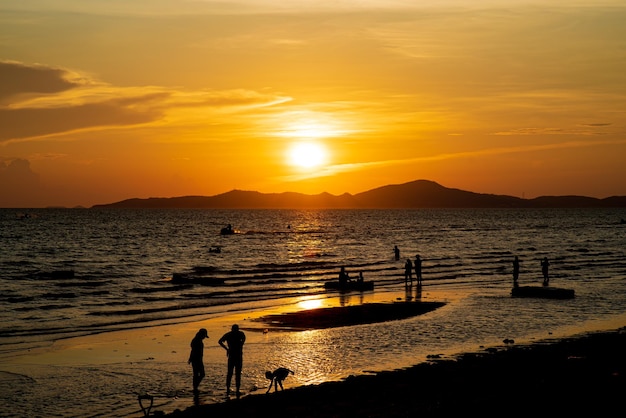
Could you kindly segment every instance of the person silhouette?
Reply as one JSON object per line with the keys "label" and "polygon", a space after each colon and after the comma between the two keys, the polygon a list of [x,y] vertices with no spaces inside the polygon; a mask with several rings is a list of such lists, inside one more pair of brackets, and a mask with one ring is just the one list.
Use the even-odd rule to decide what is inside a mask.
{"label": "person silhouette", "polygon": [[400,258],[400,251],[397,245],[395,246],[394,247],[394,252],[395,260],[399,260]]}
{"label": "person silhouette", "polygon": [[194,394],[198,393],[199,384],[205,376],[205,371],[203,361],[203,352],[204,348],[203,339],[208,338],[208,333],[205,328],[201,328],[192,340],[190,345],[191,349],[190,355],[187,363],[192,365],[193,377],[193,388]]}
{"label": "person silhouette", "polygon": [[422,261],[419,255],[415,256],[414,266],[417,284],[420,286],[422,285]]}
{"label": "person silhouette", "polygon": [[550,264],[548,259],[549,258],[545,257],[544,258],[541,262],[542,271],[543,277],[543,285],[546,286],[549,284],[549,268]]}
{"label": "person silhouette", "polygon": [[245,334],[240,330],[238,325],[234,324],[229,332],[225,333],[218,341],[219,345],[223,347],[226,351],[228,360],[227,363],[227,376],[226,383],[227,395],[231,394],[230,390],[233,373],[235,374],[236,396],[240,397],[241,372],[243,360],[243,346],[246,340]]}
{"label": "person silhouette", "polygon": [[517,287],[518,285],[519,272],[520,266],[518,256],[515,256],[513,262],[513,277],[514,287]]}
{"label": "person silhouette", "polygon": [[283,381],[287,378],[289,374],[295,374],[291,369],[280,367],[272,372],[270,371],[266,371],[265,376],[269,381],[270,379],[270,384],[266,392],[269,393],[273,384],[276,393],[278,386],[280,386],[281,390],[284,390]]}
{"label": "person silhouette", "polygon": [[407,259],[405,263],[405,274],[404,276],[405,284],[410,282],[411,284],[412,282],[412,271],[413,267],[412,263],[410,259]]}
{"label": "person silhouette", "polygon": [[345,285],[350,280],[349,277],[348,273],[346,271],[344,266],[342,266],[340,270],[338,278],[340,286],[341,285]]}

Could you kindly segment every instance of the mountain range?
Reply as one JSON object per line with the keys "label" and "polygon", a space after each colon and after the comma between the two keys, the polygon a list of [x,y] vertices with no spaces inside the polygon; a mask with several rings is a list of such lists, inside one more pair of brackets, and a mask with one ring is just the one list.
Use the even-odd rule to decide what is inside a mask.
{"label": "mountain range", "polygon": [[326,193],[311,195],[292,192],[274,193],[263,193],[252,191],[234,190],[214,196],[188,196],[164,198],[134,198],[108,204],[95,205],[91,208],[203,208],[226,209],[402,209],[425,208],[595,208],[626,207],[626,196],[615,196],[601,199],[582,196],[545,196],[529,199],[505,195],[484,194],[445,187],[435,182],[427,180],[418,180],[401,184],[384,186],[353,195],[348,193],[337,195]]}

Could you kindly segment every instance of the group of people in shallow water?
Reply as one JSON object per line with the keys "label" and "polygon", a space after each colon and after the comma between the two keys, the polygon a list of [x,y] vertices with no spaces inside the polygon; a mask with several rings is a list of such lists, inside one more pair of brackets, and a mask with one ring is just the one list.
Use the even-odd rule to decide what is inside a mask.
{"label": "group of people in shallow water", "polygon": [[408,257],[405,263],[405,271],[404,278],[405,284],[412,284],[413,280],[412,272],[414,268],[415,272],[415,276],[418,286],[422,286],[422,261],[419,255],[416,255],[413,263]]}
{"label": "group of people in shallow water", "polygon": [[[422,286],[422,260],[420,255],[416,255],[414,262],[408,257],[405,263],[404,281],[406,285],[412,284],[413,280],[413,268],[415,271],[415,276],[418,286]],[[400,260],[400,251],[397,245],[394,248],[394,254],[395,260]]]}
{"label": "group of people in shallow water", "polygon": [[[241,375],[243,360],[243,347],[247,338],[237,324],[233,324],[230,331],[226,333],[218,340],[218,344],[226,350],[227,362],[226,393],[230,395],[233,375],[235,378],[236,397],[240,397]],[[203,362],[204,339],[209,338],[208,331],[202,327],[191,341],[191,350],[188,362],[192,367],[193,375],[193,393],[196,398],[199,392],[199,386],[205,375],[205,370]],[[418,287],[422,285],[422,261],[420,255],[416,255],[414,262],[406,258],[404,280],[406,285],[412,284],[413,278],[412,274],[414,269]],[[266,393],[271,390],[272,386],[277,390],[278,386],[283,389],[283,382],[293,371],[284,367],[280,367],[273,371],[267,371],[264,376],[271,381]],[[541,263],[544,287],[549,284],[549,269],[550,263],[547,257],[544,257]],[[520,270],[520,262],[518,256],[515,256],[513,262],[513,276],[514,286],[517,288]],[[339,275],[339,280],[343,285],[351,279],[342,265]],[[396,245],[394,251],[395,259],[399,261],[400,251]],[[358,281],[363,281],[363,273],[360,271]]]}
{"label": "group of people in shallow water", "polygon": [[[550,263],[547,257],[544,257],[541,261],[541,268],[543,279],[543,286],[549,286],[549,269]],[[518,256],[515,256],[513,262],[513,277],[514,287],[518,287],[518,282],[520,270],[520,262]]]}
{"label": "group of people in shallow water", "polygon": [[[341,266],[338,278],[339,282],[342,285],[346,285],[349,281],[350,283],[351,279],[344,266]],[[357,279],[357,283],[361,283],[365,280],[364,279],[362,271],[361,270]]]}
{"label": "group of people in shallow water", "polygon": [[[227,395],[231,395],[231,386],[233,375],[235,378],[236,397],[240,397],[241,393],[241,376],[243,361],[243,347],[246,341],[245,333],[240,330],[238,324],[233,324],[230,331],[226,333],[218,340],[218,344],[226,350],[227,364],[226,391]],[[199,394],[199,386],[205,375],[205,370],[203,360],[204,344],[203,340],[209,337],[208,332],[205,328],[201,328],[192,340],[190,345],[191,350],[188,362],[192,367],[193,377],[193,389],[194,397],[197,398]],[[271,390],[273,384],[276,392],[278,386],[283,389],[283,382],[289,374],[295,374],[292,370],[282,367],[272,371],[266,371],[265,377],[271,381],[266,394]]]}
{"label": "group of people in shallow water", "polygon": [[[412,284],[413,280],[413,269],[415,272],[415,276],[418,286],[422,286],[422,260],[420,255],[416,255],[413,263],[410,258],[407,258],[405,265],[404,280],[407,285]],[[543,286],[549,286],[549,269],[550,263],[547,257],[544,257],[541,261],[541,268],[543,279]],[[513,276],[514,286],[518,287],[518,282],[520,270],[520,262],[518,256],[515,256],[513,262]],[[394,256],[396,260],[400,260],[400,251],[398,246],[394,246]]]}

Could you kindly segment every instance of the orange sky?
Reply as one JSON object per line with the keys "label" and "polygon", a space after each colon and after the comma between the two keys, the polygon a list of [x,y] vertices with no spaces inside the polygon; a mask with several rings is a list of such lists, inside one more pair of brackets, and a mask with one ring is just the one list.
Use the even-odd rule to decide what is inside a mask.
{"label": "orange sky", "polygon": [[[88,206],[131,198],[213,195],[236,189],[265,192],[356,193],[387,185],[428,178],[450,188],[531,198],[543,195],[581,195],[601,197],[626,194],[626,23],[626,4],[621,0],[451,0],[425,1],[403,0],[249,0],[231,1],[195,0],[22,0],[0,3],[0,207]],[[289,155],[294,143],[308,143],[310,148],[297,158]]]}

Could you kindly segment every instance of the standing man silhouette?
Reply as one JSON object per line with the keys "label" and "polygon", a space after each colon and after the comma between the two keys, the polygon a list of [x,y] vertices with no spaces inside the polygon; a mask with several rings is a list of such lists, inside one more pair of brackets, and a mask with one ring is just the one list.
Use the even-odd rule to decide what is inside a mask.
{"label": "standing man silhouette", "polygon": [[239,328],[237,324],[233,324],[230,331],[223,335],[218,342],[226,351],[228,359],[227,379],[226,381],[227,395],[229,395],[233,373],[235,374],[236,396],[239,398],[240,394],[241,372],[243,360],[243,346],[246,340],[246,336]]}
{"label": "standing man silhouette", "polygon": [[190,355],[187,363],[192,365],[193,375],[193,390],[194,394],[198,394],[198,386],[205,376],[205,371],[203,361],[203,350],[204,348],[203,339],[208,338],[208,333],[205,328],[201,328],[192,340],[190,345],[191,349]]}
{"label": "standing man silhouette", "polygon": [[414,266],[416,277],[417,285],[420,286],[422,285],[422,261],[419,255],[415,256]]}
{"label": "standing man silhouette", "polygon": [[545,256],[541,263],[543,278],[543,285],[546,286],[549,284],[549,268],[550,264],[548,258],[546,257]]}

